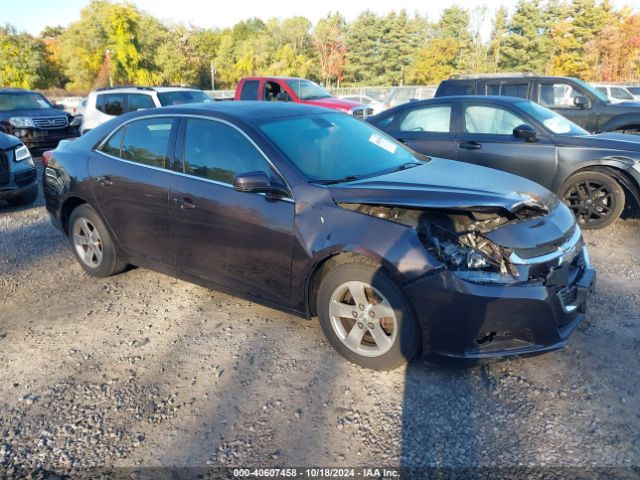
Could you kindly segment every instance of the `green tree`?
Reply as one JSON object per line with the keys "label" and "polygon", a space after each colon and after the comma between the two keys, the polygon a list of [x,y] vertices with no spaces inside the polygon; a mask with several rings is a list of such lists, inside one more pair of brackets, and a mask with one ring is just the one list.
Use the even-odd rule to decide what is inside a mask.
{"label": "green tree", "polygon": [[384,65],[382,65],[383,53],[382,41],[383,25],[382,19],[370,10],[364,10],[351,24],[347,30],[346,45],[347,49],[345,71],[345,80],[351,83],[356,83],[364,85],[371,85],[377,83],[384,70]]}
{"label": "green tree", "polygon": [[541,73],[545,72],[550,58],[552,45],[549,35],[549,26],[540,0],[519,0],[515,11],[508,23],[507,34],[501,49],[502,54],[499,60],[499,66],[501,70],[516,71],[524,71]]}
{"label": "green tree", "polygon": [[47,54],[44,44],[27,33],[19,33],[13,26],[7,25],[0,27],[0,85],[30,89],[47,87],[51,76],[50,67],[47,61]]}
{"label": "green tree", "polygon": [[319,78],[326,84],[335,83],[338,87],[344,76],[344,72],[346,61],[346,22],[343,16],[338,13],[334,14],[330,14],[325,17],[320,19],[313,30],[312,41],[319,66]]}
{"label": "green tree", "polygon": [[507,31],[508,11],[506,7],[502,6],[497,10],[492,23],[492,28],[488,50],[488,70],[491,72],[497,72],[500,64],[502,51],[505,38]]}

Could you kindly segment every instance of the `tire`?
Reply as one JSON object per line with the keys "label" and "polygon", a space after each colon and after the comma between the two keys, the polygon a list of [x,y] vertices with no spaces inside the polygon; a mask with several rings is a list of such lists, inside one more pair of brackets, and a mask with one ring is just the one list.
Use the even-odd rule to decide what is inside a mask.
{"label": "tire", "polygon": [[33,188],[28,190],[8,199],[7,198],[7,203],[12,206],[29,205],[35,202],[38,194],[37,186]]}
{"label": "tire", "polygon": [[557,194],[573,212],[582,229],[598,229],[606,227],[619,218],[625,206],[625,193],[620,184],[613,178],[605,173],[597,171],[585,171],[574,175],[568,179]]}
{"label": "tire", "polygon": [[332,266],[322,278],[317,297],[317,309],[322,330],[330,343],[342,356],[351,362],[369,369],[380,370],[392,370],[405,364],[414,358],[420,349],[421,339],[420,327],[411,307],[400,288],[392,278],[379,266],[365,262],[355,256]]}
{"label": "tire", "polygon": [[127,263],[118,258],[118,254],[107,228],[95,210],[87,204],[82,204],[74,209],[70,216],[68,234],[73,252],[80,264],[86,272],[95,277],[107,277],[121,272],[127,267]]}

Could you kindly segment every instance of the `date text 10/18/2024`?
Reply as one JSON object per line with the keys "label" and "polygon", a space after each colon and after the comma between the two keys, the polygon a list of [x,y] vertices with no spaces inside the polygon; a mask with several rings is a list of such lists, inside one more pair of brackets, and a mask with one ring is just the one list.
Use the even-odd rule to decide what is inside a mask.
{"label": "date text 10/18/2024", "polygon": [[233,476],[237,478],[294,478],[307,479],[330,478],[374,478],[378,479],[399,478],[401,473],[397,470],[384,468],[281,468],[249,469],[237,468],[233,470]]}

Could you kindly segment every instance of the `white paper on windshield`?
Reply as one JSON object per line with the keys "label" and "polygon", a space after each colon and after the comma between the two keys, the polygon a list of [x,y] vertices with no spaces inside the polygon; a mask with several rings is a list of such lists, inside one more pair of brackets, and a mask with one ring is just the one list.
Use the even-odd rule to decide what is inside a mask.
{"label": "white paper on windshield", "polygon": [[41,107],[45,108],[49,108],[49,105],[45,100],[41,99],[37,99],[37,102]]}
{"label": "white paper on windshield", "polygon": [[392,142],[384,138],[379,135],[374,133],[370,137],[368,141],[376,145],[392,154],[396,153],[397,146]]}

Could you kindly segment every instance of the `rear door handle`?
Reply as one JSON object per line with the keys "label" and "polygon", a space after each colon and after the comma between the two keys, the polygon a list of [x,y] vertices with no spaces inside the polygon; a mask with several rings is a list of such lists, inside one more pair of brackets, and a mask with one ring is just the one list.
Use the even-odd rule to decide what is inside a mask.
{"label": "rear door handle", "polygon": [[98,176],[100,177],[96,177],[96,180],[99,185],[103,187],[107,187],[113,185],[113,183],[110,177],[108,176]]}
{"label": "rear door handle", "polygon": [[178,206],[183,210],[188,210],[195,209],[196,207],[195,203],[191,199],[187,197],[182,197],[184,198],[174,198],[174,203]]}
{"label": "rear door handle", "polygon": [[477,150],[482,148],[482,144],[472,141],[466,141],[468,142],[463,142],[459,143],[459,148],[467,150]]}

